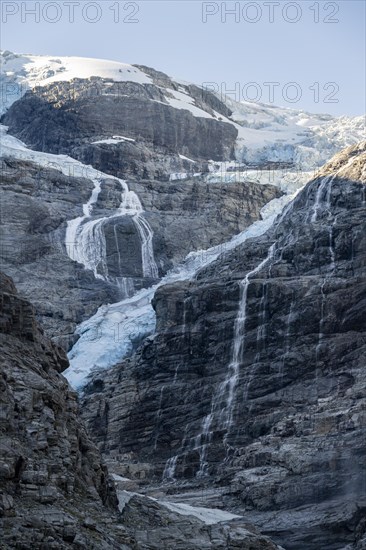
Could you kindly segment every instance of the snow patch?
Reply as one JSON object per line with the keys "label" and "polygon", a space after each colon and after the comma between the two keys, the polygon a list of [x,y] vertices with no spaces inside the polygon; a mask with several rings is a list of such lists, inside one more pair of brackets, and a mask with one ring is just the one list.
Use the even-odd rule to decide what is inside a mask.
{"label": "snow patch", "polygon": [[188,516],[193,516],[197,518],[204,523],[208,525],[212,525],[217,523],[231,521],[235,519],[241,519],[241,516],[230,513],[219,509],[215,509],[200,507],[193,506],[183,503],[176,503],[164,501],[159,501],[157,502],[172,511],[181,515]]}
{"label": "snow patch", "polygon": [[133,142],[137,141],[135,139],[123,136],[113,136],[112,138],[108,138],[91,142],[93,144],[116,144],[122,142]]}
{"label": "snow patch", "polygon": [[177,503],[161,500],[134,492],[126,491],[117,491],[117,495],[119,504],[118,506],[121,513],[126,505],[134,496],[138,496],[150,501],[155,502],[173,512],[185,516],[192,516],[198,519],[206,525],[211,525],[223,522],[231,521],[237,519],[242,519],[242,516],[234,514],[218,509],[192,506],[184,503]]}
{"label": "snow patch", "polygon": [[182,160],[186,160],[192,163],[193,163],[197,162],[183,155],[179,154],[179,156]]}

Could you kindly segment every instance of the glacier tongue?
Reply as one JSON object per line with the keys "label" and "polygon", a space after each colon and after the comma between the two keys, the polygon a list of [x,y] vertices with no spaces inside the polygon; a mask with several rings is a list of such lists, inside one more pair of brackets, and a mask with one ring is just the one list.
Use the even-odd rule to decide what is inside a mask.
{"label": "glacier tongue", "polygon": [[218,258],[221,253],[231,250],[248,239],[262,235],[270,228],[276,218],[293,198],[294,194],[275,199],[265,206],[262,211],[263,219],[256,222],[226,243],[204,250],[193,252],[188,255],[183,263],[172,270],[158,283],[147,289],[143,289],[133,296],[113,304],[101,306],[94,316],[79,325],[76,331],[79,338],[69,353],[70,367],[63,373],[75,389],[81,389],[87,382],[91,372],[109,368],[133,352],[135,343],[153,332],[155,328],[155,314],[151,302],[155,292],[159,286],[166,284],[193,278],[198,271]]}

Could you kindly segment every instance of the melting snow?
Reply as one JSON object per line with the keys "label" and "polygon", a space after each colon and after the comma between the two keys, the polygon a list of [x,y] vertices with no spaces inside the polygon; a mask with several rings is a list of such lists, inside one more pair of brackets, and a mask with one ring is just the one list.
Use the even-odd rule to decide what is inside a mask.
{"label": "melting snow", "polygon": [[201,507],[197,507],[193,506],[183,503],[177,503],[162,501],[157,501],[162,505],[172,511],[182,515],[189,516],[193,516],[197,518],[203,522],[208,525],[216,524],[217,523],[230,521],[234,519],[238,519],[242,517],[219,509],[214,509]]}
{"label": "melting snow", "polygon": [[179,154],[179,156],[182,160],[186,160],[193,163],[197,162],[183,155]]}

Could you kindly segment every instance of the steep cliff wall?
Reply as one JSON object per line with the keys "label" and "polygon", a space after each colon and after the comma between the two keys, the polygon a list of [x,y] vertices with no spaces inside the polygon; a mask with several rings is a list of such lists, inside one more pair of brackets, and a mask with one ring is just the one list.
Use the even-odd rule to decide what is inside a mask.
{"label": "steep cliff wall", "polygon": [[362,143],[339,153],[303,190],[266,235],[246,242],[198,274],[196,280],[163,287],[156,293],[157,333],[145,342],[137,355],[98,377],[88,386],[83,405],[83,414],[103,453],[118,464],[136,461],[135,472],[146,470],[156,478],[170,483],[170,491],[178,491],[180,482],[189,479],[191,488],[215,484],[224,488],[220,498],[230,510],[244,511],[287,548],[313,549],[317,548],[338,549],[357,540],[357,525],[365,514],[364,410],[365,402],[366,191],[365,178],[366,144]]}

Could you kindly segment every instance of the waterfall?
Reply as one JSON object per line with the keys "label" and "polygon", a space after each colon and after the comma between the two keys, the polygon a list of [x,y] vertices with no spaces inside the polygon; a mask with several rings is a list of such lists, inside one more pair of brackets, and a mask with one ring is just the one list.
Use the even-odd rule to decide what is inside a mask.
{"label": "waterfall", "polygon": [[267,286],[266,281],[263,282],[262,297],[260,302],[258,322],[257,337],[257,344],[256,342],[257,352],[255,358],[255,363],[260,360],[261,352],[262,347],[263,347],[266,335],[266,327],[265,325],[266,317],[267,291]]}
{"label": "waterfall", "polygon": [[[195,439],[201,443],[200,464],[197,476],[203,476],[207,468],[207,449],[212,439],[214,422],[216,421],[218,427],[225,430],[224,444],[226,442],[232,426],[236,392],[240,371],[240,366],[245,348],[245,328],[247,316],[247,301],[248,291],[252,278],[258,273],[274,258],[275,244],[270,247],[266,258],[255,268],[246,275],[245,279],[240,282],[240,295],[239,306],[234,328],[234,335],[231,360],[228,366],[226,378],[219,386],[211,402],[211,411],[203,420],[201,433]],[[331,216],[331,195],[334,176],[324,177],[317,190],[311,217],[311,222],[317,222],[319,211],[324,210]],[[329,230],[329,244],[332,274],[335,266],[335,256],[333,248],[333,223]],[[319,348],[322,340],[323,319],[325,300],[324,291],[325,280],[322,286],[322,310],[319,334]],[[286,335],[286,348],[285,357],[289,351],[290,327],[293,313],[291,304]],[[264,305],[266,294],[266,284],[264,283],[261,304],[261,322],[263,323],[265,314]],[[291,207],[291,202],[284,210],[278,219],[277,224],[281,223]],[[247,400],[251,378],[248,379],[243,397]],[[265,328],[261,327],[258,332],[257,339],[263,337]],[[323,204],[325,191],[326,189],[325,208]],[[256,360],[260,359],[257,350]]]}
{"label": "waterfall", "polygon": [[154,448],[156,451],[159,436],[160,426],[160,420],[162,415],[163,397],[164,392],[165,388],[164,384],[161,388],[159,402],[158,410],[156,416],[156,420],[157,434],[155,438]]}
{"label": "waterfall", "polygon": [[312,211],[311,222],[316,222],[318,217],[319,209],[320,211],[321,207],[322,196],[326,187],[331,179],[331,178],[332,177],[328,176],[327,177],[323,177],[321,184],[318,186]]}
{"label": "waterfall", "polygon": [[179,454],[169,459],[164,470],[163,479],[174,478],[174,474],[168,477],[174,465],[175,470],[179,456],[184,456],[188,451],[196,450],[199,452],[200,462],[196,476],[200,477],[204,476],[207,470],[207,449],[212,440],[213,432],[213,425],[216,420],[218,429],[222,429],[226,431],[225,442],[232,426],[233,412],[235,403],[235,399],[243,353],[245,348],[245,328],[247,317],[247,304],[248,290],[253,277],[258,273],[273,259],[275,250],[275,242],[269,249],[266,258],[255,268],[249,272],[239,284],[240,288],[240,294],[238,312],[235,320],[234,329],[234,334],[231,359],[227,369],[227,374],[224,380],[219,386],[211,401],[211,408],[210,412],[203,420],[201,426],[201,431],[197,436],[183,440]]}
{"label": "waterfall", "polygon": [[152,245],[153,233],[147,221],[142,217],[141,212],[132,217],[132,219],[138,231],[141,243],[142,267],[144,277],[156,279],[158,278],[158,269],[154,257],[153,247]]}
{"label": "waterfall", "polygon": [[178,456],[174,456],[168,460],[165,466],[163,474],[163,480],[174,480],[174,477],[177,464]]}
{"label": "waterfall", "polygon": [[287,358],[290,352],[291,336],[292,336],[291,329],[294,316],[294,311],[296,303],[294,296],[294,291],[292,297],[288,315],[287,314],[286,330],[284,336],[284,352],[282,357],[282,361],[280,365],[279,371],[279,375],[282,381],[283,380],[285,364]]}
{"label": "waterfall", "polygon": [[[330,261],[329,264],[329,272],[325,274],[320,290],[321,296],[320,316],[319,325],[318,342],[315,353],[317,366],[319,359],[319,354],[324,337],[324,333],[326,298],[325,288],[328,281],[333,274],[336,268],[336,261],[334,247],[333,243],[334,239],[334,227],[336,223],[337,217],[332,214],[331,200],[333,183],[335,178],[335,174],[331,177],[324,177],[322,182],[318,188],[315,203],[313,209],[313,214],[311,220],[314,223],[318,221],[318,213],[321,210],[327,214],[329,242],[328,248]],[[323,197],[324,193],[325,187],[327,187],[325,197]],[[323,199],[323,206],[321,206],[322,197]]]}
{"label": "waterfall", "polygon": [[88,201],[82,207],[83,211],[83,215],[67,222],[67,226],[65,240],[66,249],[68,254],[71,259],[85,265],[84,258],[81,258],[82,250],[79,246],[77,236],[80,230],[80,227],[85,220],[91,217],[94,205],[96,204],[101,188],[101,178],[94,178],[94,187],[91,195]]}
{"label": "waterfall", "polygon": [[[286,195],[282,197],[274,199],[263,208],[263,219],[257,221],[227,242],[208,249],[191,252],[181,264],[173,269],[162,279],[158,283],[116,303],[102,306],[92,317],[79,325],[76,332],[79,337],[69,354],[70,367],[64,373],[73,387],[80,388],[85,384],[88,376],[93,368],[102,369],[108,368],[128,355],[133,350],[133,342],[142,338],[153,332],[155,328],[155,314],[151,302],[157,288],[162,285],[194,278],[199,271],[213,262],[224,252],[232,250],[250,238],[262,235],[272,226],[276,218],[291,201],[295,195]],[[119,337],[117,342],[114,337],[117,325],[122,327],[128,325],[128,331],[119,330]],[[94,339],[96,325],[98,329],[99,340]]]}
{"label": "waterfall", "polygon": [[[269,249],[267,256],[258,266],[248,273],[244,279],[240,282],[240,295],[238,311],[235,321],[234,328],[234,335],[231,360],[228,366],[227,374],[225,379],[219,386],[212,400],[210,413],[204,420],[203,424],[202,441],[209,441],[211,437],[210,433],[214,419],[217,418],[220,427],[226,430],[226,438],[231,430],[236,391],[238,383],[242,358],[245,347],[245,328],[247,316],[247,301],[248,291],[252,278],[264,268],[269,261],[273,259],[275,248],[275,242]],[[203,471],[201,463],[199,472]],[[221,407],[224,401],[224,408]]]}
{"label": "waterfall", "polygon": [[130,297],[135,293],[135,289],[133,280],[132,278],[124,277],[116,277],[116,281],[117,285],[121,292],[122,296],[126,297],[126,298]]}
{"label": "waterfall", "polygon": [[[137,194],[131,191],[124,180],[118,180],[122,188],[121,195],[121,202],[116,212],[108,217],[90,219],[101,189],[102,178],[94,179],[94,189],[89,200],[83,207],[84,215],[68,222],[66,233],[66,244],[69,257],[94,272],[94,276],[116,284],[122,290],[128,291],[128,283],[121,282],[121,277],[111,278],[108,272],[106,252],[106,244],[104,228],[105,224],[116,218],[130,216],[137,230],[141,244],[142,269],[144,277],[153,278],[158,278],[158,269],[155,262],[153,248],[153,233],[148,223],[143,217],[143,210]],[[121,271],[121,259],[116,226],[113,228],[118,258],[119,274]]]}

